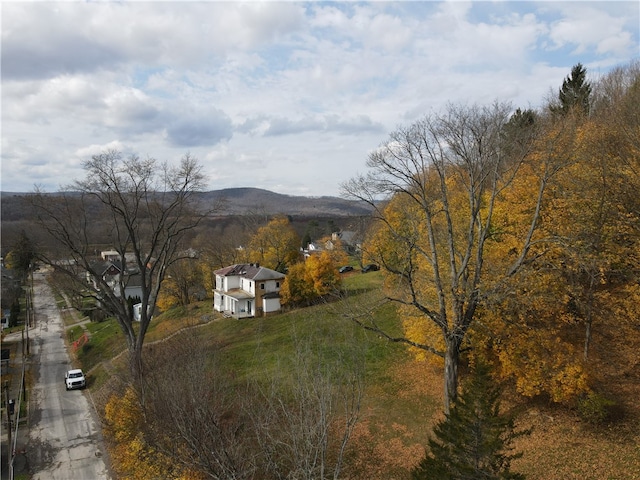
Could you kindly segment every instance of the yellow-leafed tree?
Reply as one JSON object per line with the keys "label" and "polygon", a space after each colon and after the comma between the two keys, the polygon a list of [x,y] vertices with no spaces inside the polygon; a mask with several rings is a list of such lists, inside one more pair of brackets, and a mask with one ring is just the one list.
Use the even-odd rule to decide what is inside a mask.
{"label": "yellow-leafed tree", "polygon": [[324,251],[317,255],[313,255],[305,261],[306,269],[309,277],[313,283],[313,289],[320,298],[336,291],[340,288],[342,280],[338,270],[339,263],[335,262],[335,257],[341,258],[340,256],[329,251]]}
{"label": "yellow-leafed tree", "polygon": [[[513,253],[492,264],[484,260],[488,244],[497,233],[494,227],[494,215],[505,194],[531,159],[529,155],[538,131],[537,124],[526,121],[530,115],[513,116],[509,105],[496,104],[489,107],[467,107],[451,106],[442,115],[433,115],[391,134],[389,139],[369,156],[370,173],[352,180],[343,187],[348,195],[371,205],[378,223],[376,233],[366,251],[366,256],[377,260],[386,273],[387,299],[403,306],[428,327],[422,330],[424,340],[414,340],[407,335],[394,339],[440,357],[444,360],[445,395],[444,400],[445,412],[456,399],[460,358],[468,343],[468,334],[486,297],[501,285],[500,280],[513,275],[529,260],[534,251],[541,207],[547,183],[559,168],[553,164],[557,159],[545,155],[533,160],[541,164],[532,166],[538,173],[535,185],[535,196],[529,198],[525,226],[514,230]],[[388,338],[392,338],[374,325],[367,325]],[[368,320],[355,319],[364,324]],[[410,326],[415,330],[416,321]]]}
{"label": "yellow-leafed tree", "polygon": [[309,277],[305,263],[301,262],[294,265],[289,268],[285,281],[284,281],[280,291],[281,299],[283,305],[307,305],[312,303],[317,297],[313,287],[313,280]]}
{"label": "yellow-leafed tree", "polygon": [[[637,116],[629,115],[629,96],[639,101],[640,67],[616,71],[593,88],[598,100],[589,117],[582,114],[561,116],[548,126],[537,142],[536,155],[549,154],[565,163],[547,184],[547,198],[540,216],[538,251],[527,265],[509,279],[501,296],[481,310],[481,321],[473,332],[474,347],[495,359],[503,376],[513,378],[519,391],[528,396],[543,394],[558,402],[568,402],[589,391],[606,375],[603,366],[613,375],[623,375],[628,366],[616,363],[620,351],[633,346],[635,318],[639,316],[638,295],[640,238],[637,193],[639,187],[637,146],[640,139]],[[534,180],[528,181],[526,176],[520,176],[520,184],[495,216],[496,240],[488,251],[487,260],[492,263],[508,255],[512,247],[509,236],[502,234],[513,224],[523,224],[519,219],[527,209],[525,199],[533,195]],[[615,353],[601,343],[603,339],[615,345]],[[561,148],[550,149],[551,144]]]}
{"label": "yellow-leafed tree", "polygon": [[204,291],[204,286],[203,271],[200,260],[194,256],[186,256],[172,263],[169,267],[167,276],[162,288],[157,302],[160,309],[165,310],[174,306],[184,306],[189,304],[198,298]]}
{"label": "yellow-leafed tree", "polygon": [[259,228],[255,235],[251,239],[249,243],[249,256],[251,261],[280,272],[284,272],[292,265],[298,261],[301,241],[298,235],[291,225],[287,217],[283,216],[278,216],[272,220],[266,225]]}
{"label": "yellow-leafed tree", "polygon": [[295,264],[289,270],[281,291],[281,300],[284,305],[309,305],[324,297],[339,291],[342,284],[342,279],[338,271],[338,265],[344,263],[344,253],[328,251],[324,251],[319,254],[310,256],[306,261]]}

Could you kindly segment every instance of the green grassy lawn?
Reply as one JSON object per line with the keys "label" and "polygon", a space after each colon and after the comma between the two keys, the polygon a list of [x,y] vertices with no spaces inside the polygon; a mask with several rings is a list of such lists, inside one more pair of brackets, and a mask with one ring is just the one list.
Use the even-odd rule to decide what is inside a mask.
{"label": "green grassy lawn", "polygon": [[383,279],[381,271],[373,271],[366,273],[362,273],[359,266],[354,265],[354,271],[342,274],[344,284],[344,288],[348,291],[352,291],[381,288]]}
{"label": "green grassy lawn", "polygon": [[[384,449],[385,442],[393,441],[395,446],[393,456],[397,458],[421,452],[426,430],[425,425],[440,409],[440,402],[424,394],[416,398],[415,370],[410,375],[403,369],[412,362],[403,345],[386,341],[356,325],[348,317],[359,312],[366,313],[371,296],[380,291],[382,277],[378,271],[362,275],[359,271],[344,277],[344,287],[349,297],[311,307],[288,310],[273,316],[238,320],[214,314],[210,300],[171,310],[158,316],[152,320],[146,339],[148,345],[171,335],[186,327],[198,327],[189,329],[179,338],[188,341],[191,336],[196,336],[217,347],[219,365],[240,382],[262,382],[277,376],[288,375],[296,369],[302,359],[319,368],[348,371],[364,369],[365,389],[361,411],[362,427],[358,435],[354,435],[354,442],[364,442],[369,450],[373,439]],[[77,353],[84,370],[92,370],[89,388],[99,388],[108,376],[106,370],[98,365],[101,361],[112,357],[125,349],[124,338],[114,320],[85,324],[91,333],[91,341]],[[387,328],[398,331],[399,326],[394,307],[388,305],[375,311],[376,321]],[[408,472],[406,468],[396,466],[394,471],[405,476]],[[76,338],[83,333],[75,327],[71,330]],[[367,450],[369,455],[378,456],[380,451]]]}
{"label": "green grassy lawn", "polygon": [[107,383],[113,371],[110,360],[126,350],[126,342],[123,334],[115,319],[108,319],[102,322],[91,322],[77,325],[67,329],[68,345],[72,346],[74,341],[86,333],[89,337],[89,341],[73,352],[79,365],[87,375],[87,386],[95,392]]}
{"label": "green grassy lawn", "polygon": [[92,322],[85,324],[83,328],[79,326],[73,327],[69,330],[79,333],[78,337],[84,333],[86,328],[90,338],[89,342],[83,345],[77,352],[77,356],[83,367],[86,371],[90,370],[97,366],[104,360],[112,358],[124,350],[126,347],[124,336],[118,324],[114,319],[110,319],[103,322]]}

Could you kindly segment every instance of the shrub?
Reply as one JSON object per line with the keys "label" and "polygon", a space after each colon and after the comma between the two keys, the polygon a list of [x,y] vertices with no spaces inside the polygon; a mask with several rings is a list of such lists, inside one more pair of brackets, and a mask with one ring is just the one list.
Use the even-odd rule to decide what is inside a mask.
{"label": "shrub", "polygon": [[614,407],[616,406],[616,402],[599,393],[592,391],[578,400],[578,410],[581,417],[586,422],[594,424],[600,424],[610,419]]}

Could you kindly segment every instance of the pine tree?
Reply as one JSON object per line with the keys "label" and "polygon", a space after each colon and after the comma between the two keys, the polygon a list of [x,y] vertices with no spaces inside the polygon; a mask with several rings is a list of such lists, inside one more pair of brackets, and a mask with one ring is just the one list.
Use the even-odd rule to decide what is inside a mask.
{"label": "pine tree", "polygon": [[559,91],[559,97],[560,105],[559,112],[566,113],[574,108],[580,108],[582,112],[589,113],[591,87],[590,83],[586,82],[586,69],[580,62],[572,68],[570,75],[566,77]]}
{"label": "pine tree", "polygon": [[510,472],[510,461],[522,455],[511,453],[511,442],[528,431],[515,431],[513,415],[501,414],[499,398],[501,394],[501,387],[493,385],[488,366],[480,363],[476,367],[473,375],[444,420],[434,427],[435,438],[429,439],[429,449],[425,452],[425,457],[413,471],[411,476],[415,480],[472,480],[525,479],[524,475]]}

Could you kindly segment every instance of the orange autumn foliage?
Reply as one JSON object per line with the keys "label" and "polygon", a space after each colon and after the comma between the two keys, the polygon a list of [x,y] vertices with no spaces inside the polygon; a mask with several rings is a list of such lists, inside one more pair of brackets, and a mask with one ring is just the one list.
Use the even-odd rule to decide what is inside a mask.
{"label": "orange autumn foliage", "polygon": [[112,395],[106,405],[104,418],[106,423],[105,435],[110,445],[111,460],[119,478],[124,478],[134,480],[154,480],[160,478],[180,480],[203,480],[204,476],[197,471],[178,468],[173,460],[162,453],[157,451],[146,442],[143,431],[145,419],[142,408],[135,392],[132,388],[127,388],[123,395]]}

